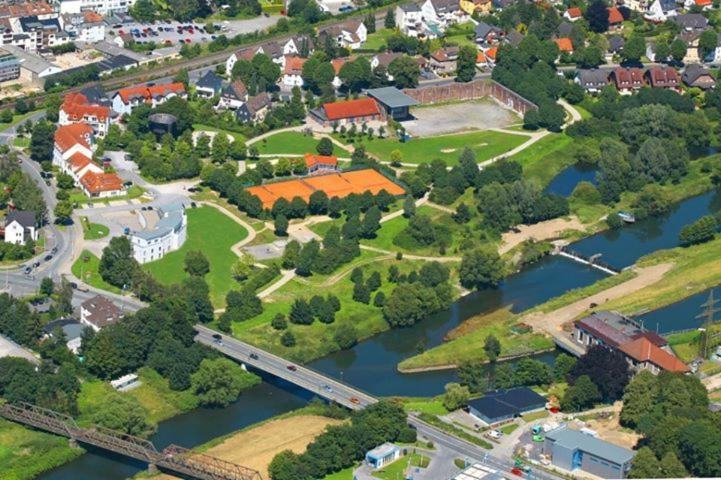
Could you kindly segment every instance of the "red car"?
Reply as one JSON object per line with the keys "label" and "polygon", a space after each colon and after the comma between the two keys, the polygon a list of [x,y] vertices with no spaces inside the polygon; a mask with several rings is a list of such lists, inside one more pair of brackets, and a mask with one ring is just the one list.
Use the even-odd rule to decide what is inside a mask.
{"label": "red car", "polygon": [[287,369],[291,371],[296,371],[297,369],[298,368],[294,365],[289,365],[288,364]]}
{"label": "red car", "polygon": [[360,400],[359,399],[355,397],[351,397],[349,400],[351,403],[356,404],[360,404]]}
{"label": "red car", "polygon": [[519,468],[515,467],[511,469],[511,473],[517,476],[522,477],[523,477],[523,471]]}

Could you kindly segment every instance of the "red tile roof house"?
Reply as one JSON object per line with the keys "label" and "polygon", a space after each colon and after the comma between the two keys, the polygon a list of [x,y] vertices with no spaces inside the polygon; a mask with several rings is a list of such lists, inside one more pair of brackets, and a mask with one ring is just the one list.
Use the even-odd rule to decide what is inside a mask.
{"label": "red tile roof house", "polygon": [[87,97],[81,93],[71,93],[64,96],[64,101],[59,110],[59,117],[58,124],[62,126],[77,123],[86,123],[92,128],[96,136],[100,137],[104,137],[108,130],[111,118],[111,112],[109,107],[92,104],[88,101]]}
{"label": "red tile roof house", "polygon": [[623,25],[624,18],[618,8],[614,7],[610,7],[608,10],[609,15],[608,19],[609,23],[609,30],[616,30],[620,29]]}
{"label": "red tile roof house", "polygon": [[572,22],[579,20],[582,16],[582,12],[580,8],[576,7],[572,7],[567,9],[563,16],[568,20]]}
{"label": "red tile roof house", "polygon": [[431,54],[429,64],[431,69],[438,75],[450,75],[455,74],[459,50],[459,47],[446,47],[435,51]]}
{"label": "red tile roof house", "polygon": [[302,87],[304,83],[302,76],[302,72],[303,66],[308,59],[296,56],[286,56],[284,59],[282,82],[283,87],[290,89],[295,86]]}
{"label": "red tile roof house", "polygon": [[639,68],[626,68],[618,67],[611,72],[610,77],[611,82],[615,85],[618,91],[623,94],[628,94],[643,87],[645,85],[644,74],[643,70]]}
{"label": "red tile roof house", "polygon": [[572,41],[569,37],[560,38],[555,40],[560,52],[563,53],[567,53],[572,54],[574,50]]}
{"label": "red tile roof house", "polygon": [[320,174],[338,171],[338,158],[335,156],[328,156],[306,153],[304,156],[305,163],[309,174]]}
{"label": "red tile roof house", "polygon": [[681,79],[677,71],[673,67],[667,66],[662,67],[651,67],[646,71],[645,76],[650,86],[654,88],[664,88],[677,90],[681,84]]}
{"label": "red tile roof house", "polygon": [[385,121],[384,110],[380,108],[376,101],[370,98],[356,99],[323,104],[321,107],[310,112],[309,119],[325,127],[339,126],[351,124],[360,124],[375,121]]}
{"label": "red tile roof house", "polygon": [[187,93],[182,83],[177,82],[175,83],[147,86],[139,86],[118,90],[112,100],[112,109],[120,115],[130,114],[135,106],[145,103],[149,104],[154,107],[174,97],[179,96],[183,98],[187,98]]}

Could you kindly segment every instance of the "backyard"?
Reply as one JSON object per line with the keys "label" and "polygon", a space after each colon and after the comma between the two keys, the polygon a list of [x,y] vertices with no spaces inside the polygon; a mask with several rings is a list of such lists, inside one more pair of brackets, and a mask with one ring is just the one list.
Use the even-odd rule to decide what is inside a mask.
{"label": "backyard", "polygon": [[237,257],[231,250],[232,246],[245,238],[249,234],[243,227],[227,216],[213,207],[206,206],[187,210],[188,220],[188,234],[186,242],[179,250],[169,253],[159,260],[142,266],[163,284],[172,284],[181,282],[187,275],[184,269],[184,261],[186,253],[190,251],[201,251],[210,262],[210,271],[205,278],[208,284],[210,291],[211,300],[216,307],[224,305],[225,296],[233,285],[231,273],[231,268]]}

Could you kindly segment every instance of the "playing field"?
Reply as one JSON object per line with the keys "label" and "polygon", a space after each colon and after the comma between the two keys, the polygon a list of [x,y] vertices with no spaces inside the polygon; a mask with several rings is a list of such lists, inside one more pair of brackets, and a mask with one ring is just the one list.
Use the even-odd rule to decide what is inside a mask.
{"label": "playing field", "polygon": [[479,131],[495,128],[502,128],[523,122],[519,116],[509,109],[501,106],[495,101],[489,98],[436,105],[428,105],[412,108],[411,113],[414,118],[403,122],[404,129],[414,137],[428,137],[454,133],[467,132],[473,130]]}
{"label": "playing field", "polygon": [[391,152],[397,149],[402,153],[402,162],[416,164],[431,162],[433,159],[440,158],[450,165],[458,163],[458,158],[465,147],[471,148],[476,153],[476,160],[480,162],[504,154],[528,140],[528,136],[486,130],[477,132],[422,138],[413,138],[407,142],[402,143],[395,139],[377,139],[362,141],[368,152],[375,155],[383,161],[390,161]]}
{"label": "playing field", "polygon": [[291,131],[289,132],[281,132],[265,138],[250,145],[258,149],[259,154],[300,154],[311,153],[315,152],[315,148],[319,141],[311,136],[298,132]]}
{"label": "playing field", "polygon": [[231,274],[231,267],[237,257],[231,250],[231,246],[245,238],[249,234],[243,227],[214,208],[208,206],[187,210],[188,220],[188,234],[186,242],[179,250],[170,253],[160,260],[146,264],[143,267],[162,283],[167,284],[180,283],[187,275],[184,269],[184,258],[188,251],[197,250],[203,252],[210,264],[210,271],[205,277],[210,289],[211,299],[214,305],[218,306],[224,304],[224,297],[233,285]]}

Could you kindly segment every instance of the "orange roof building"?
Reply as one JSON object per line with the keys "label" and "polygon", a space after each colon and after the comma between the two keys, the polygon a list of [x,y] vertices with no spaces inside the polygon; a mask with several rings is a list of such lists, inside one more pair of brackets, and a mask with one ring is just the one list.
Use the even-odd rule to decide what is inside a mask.
{"label": "orange roof building", "polygon": [[338,160],[336,156],[330,156],[318,155],[307,153],[304,156],[305,163],[309,173],[315,173],[321,171],[333,171],[337,170],[338,164]]}
{"label": "orange roof building", "polygon": [[265,209],[271,209],[278,199],[283,198],[290,201],[297,196],[307,202],[312,194],[317,191],[324,191],[329,198],[335,197],[342,198],[354,193],[361,194],[368,191],[375,195],[384,190],[395,196],[404,194],[405,190],[397,184],[373,169],[364,169],[350,172],[319,175],[296,180],[292,180],[266,184],[247,188],[248,192],[260,199]]}
{"label": "orange roof building", "polygon": [[54,137],[56,148],[62,153],[68,152],[72,148],[77,145],[84,147],[89,150],[91,149],[93,131],[91,127],[84,123],[76,123],[58,127],[54,133]]}
{"label": "orange roof building", "polygon": [[187,94],[184,84],[179,82],[174,83],[148,86],[137,86],[118,90],[114,96],[112,102],[113,110],[122,115],[131,113],[133,108],[143,103],[148,103],[154,106],[161,104],[173,97],[178,96],[186,98]]}
{"label": "orange roof building", "polygon": [[573,51],[573,44],[571,39],[567,37],[563,37],[555,40],[560,52],[565,52],[572,53]]}
{"label": "orange roof building", "polygon": [[107,132],[109,125],[111,112],[109,107],[93,104],[89,102],[86,96],[80,93],[72,93],[66,95],[62,104],[59,110],[59,117],[58,124],[65,125],[81,122],[88,124],[98,136],[103,137]]}
{"label": "orange roof building", "polygon": [[629,342],[622,344],[619,348],[630,360],[635,369],[647,369],[655,374],[662,370],[673,372],[686,373],[690,371],[689,367],[676,357],[656,345],[645,336],[641,336]]}
{"label": "orange roof building", "polygon": [[496,61],[497,51],[498,51],[497,47],[493,47],[485,51],[485,53],[486,57],[492,61]]}
{"label": "orange roof building", "polygon": [[564,15],[568,20],[574,21],[580,19],[582,16],[582,12],[580,8],[576,7],[570,7],[572,8],[568,8],[568,9]]}
{"label": "orange roof building", "polygon": [[307,59],[297,56],[285,56],[284,75],[301,76],[303,66],[307,60]]}
{"label": "orange roof building", "polygon": [[610,26],[617,26],[622,24],[624,20],[623,16],[617,7],[609,7],[608,10],[609,16],[608,18]]}
{"label": "orange roof building", "polygon": [[90,171],[83,176],[80,180],[81,186],[87,195],[91,197],[111,196],[110,194],[123,191],[123,183],[119,176],[114,173],[98,172]]}
{"label": "orange roof building", "polygon": [[320,108],[311,112],[312,117],[317,121],[325,125],[335,124],[340,125],[347,123],[362,123],[370,121],[378,121],[383,120],[383,111],[375,100],[370,98],[355,99],[323,104]]}
{"label": "orange roof building", "polygon": [[710,8],[713,4],[712,0],[695,0],[695,5],[705,8]]}

